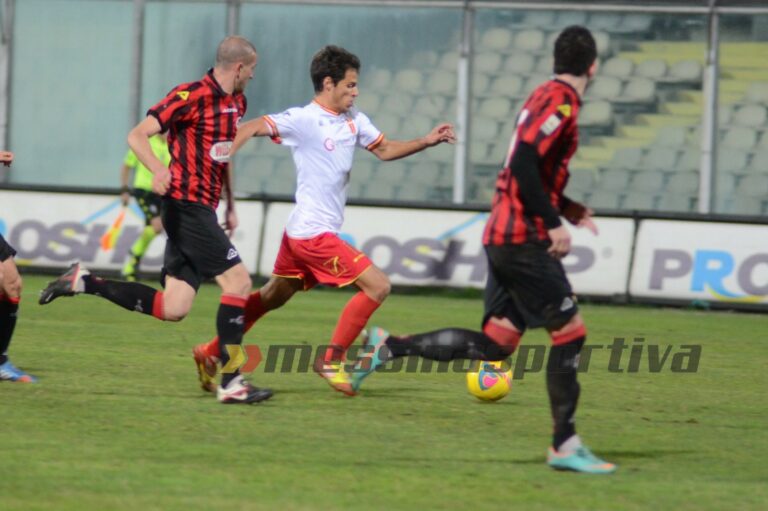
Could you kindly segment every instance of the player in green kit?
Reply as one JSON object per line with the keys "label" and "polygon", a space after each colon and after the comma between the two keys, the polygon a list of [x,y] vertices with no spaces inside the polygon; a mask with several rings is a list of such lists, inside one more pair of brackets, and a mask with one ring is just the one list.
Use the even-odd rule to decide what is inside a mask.
{"label": "player in green kit", "polygon": [[[128,259],[122,270],[123,277],[129,281],[135,281],[140,261],[154,238],[163,231],[160,213],[161,197],[152,191],[152,179],[153,175],[138,159],[132,150],[129,150],[124,159],[121,171],[121,198],[123,206],[127,206],[131,195],[128,184],[131,169],[134,170],[132,193],[145,217],[145,227],[139,237],[131,248]],[[154,154],[164,165],[169,166],[171,158],[165,135],[158,134],[149,139],[150,145]]]}

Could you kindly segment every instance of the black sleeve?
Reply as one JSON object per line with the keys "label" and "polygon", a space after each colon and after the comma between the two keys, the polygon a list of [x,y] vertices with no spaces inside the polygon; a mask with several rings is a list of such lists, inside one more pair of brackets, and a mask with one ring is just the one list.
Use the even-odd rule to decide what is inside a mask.
{"label": "black sleeve", "polygon": [[561,223],[558,212],[551,204],[543,187],[539,171],[539,156],[535,147],[521,141],[517,145],[510,163],[510,167],[519,185],[520,195],[526,212],[543,217],[545,228],[550,229],[559,227]]}

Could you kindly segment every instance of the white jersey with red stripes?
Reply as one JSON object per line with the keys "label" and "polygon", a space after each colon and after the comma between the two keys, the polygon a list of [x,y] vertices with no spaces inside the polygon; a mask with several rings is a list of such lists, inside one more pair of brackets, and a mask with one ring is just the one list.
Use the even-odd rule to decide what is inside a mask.
{"label": "white jersey with red stripes", "polygon": [[368,117],[354,108],[348,112],[340,114],[328,109],[314,101],[308,105],[289,109],[281,113],[263,116],[271,130],[273,140],[291,148],[297,176],[297,187],[295,197],[295,206],[286,225],[286,233],[292,238],[311,238],[326,232],[338,233],[343,223],[348,184],[355,150],[357,146],[372,150],[382,142],[384,136],[372,123]]}

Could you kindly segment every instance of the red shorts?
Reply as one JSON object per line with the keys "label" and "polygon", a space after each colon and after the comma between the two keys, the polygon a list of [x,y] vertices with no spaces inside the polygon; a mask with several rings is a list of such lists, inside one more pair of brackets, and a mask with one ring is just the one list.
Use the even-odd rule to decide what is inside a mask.
{"label": "red shorts", "polygon": [[368,257],[332,233],[325,233],[309,239],[294,239],[289,237],[284,233],[273,271],[274,276],[289,278],[299,278],[304,280],[304,288],[309,289],[319,283],[339,287],[343,287],[352,283],[373,264]]}

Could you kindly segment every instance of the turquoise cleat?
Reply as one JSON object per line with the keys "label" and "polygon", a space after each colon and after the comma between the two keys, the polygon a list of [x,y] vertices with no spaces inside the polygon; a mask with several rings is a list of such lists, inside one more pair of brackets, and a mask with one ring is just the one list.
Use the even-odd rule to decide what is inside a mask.
{"label": "turquoise cleat", "polygon": [[0,381],[7,381],[25,383],[34,383],[38,380],[33,376],[28,374],[16,367],[9,360],[0,365]]}
{"label": "turquoise cleat", "polygon": [[583,446],[571,452],[560,454],[551,447],[549,449],[547,462],[549,466],[557,470],[567,470],[584,473],[597,474],[610,474],[616,471],[617,466],[594,456],[587,447]]}
{"label": "turquoise cleat", "polygon": [[352,372],[352,389],[357,392],[363,380],[381,366],[387,361],[386,355],[382,354],[382,348],[386,348],[386,341],[390,335],[387,331],[379,327],[373,327],[366,337],[363,347],[364,352],[358,358]]}

